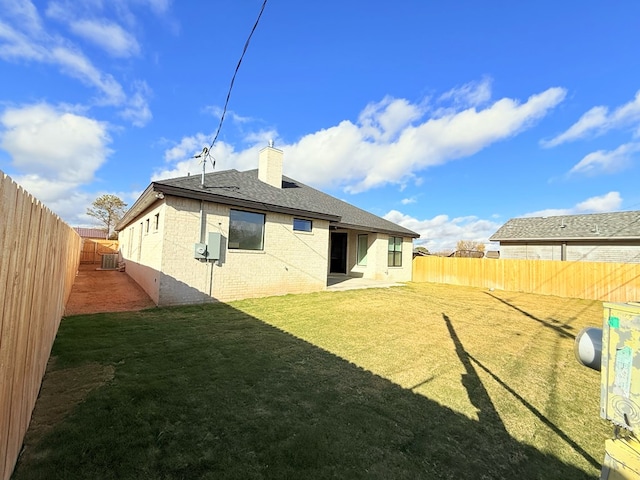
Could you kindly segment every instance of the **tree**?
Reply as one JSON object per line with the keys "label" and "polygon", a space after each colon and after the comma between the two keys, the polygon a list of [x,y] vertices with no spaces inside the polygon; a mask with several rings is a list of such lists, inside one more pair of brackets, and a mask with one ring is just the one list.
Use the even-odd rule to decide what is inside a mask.
{"label": "tree", "polygon": [[415,248],[415,251],[420,253],[424,255],[429,255],[429,252],[427,248],[423,246],[419,246]]}
{"label": "tree", "polygon": [[466,240],[461,240],[457,242],[456,251],[453,255],[460,257],[484,257],[485,246],[483,243],[474,241]]}
{"label": "tree", "polygon": [[461,240],[457,242],[456,250],[468,251],[472,251],[485,252],[485,246],[483,243],[469,240]]}
{"label": "tree", "polygon": [[115,234],[114,229],[115,226],[124,214],[125,208],[128,205],[122,201],[118,196],[110,194],[105,194],[97,198],[92,204],[92,208],[87,208],[87,214],[97,219],[103,224],[109,239]]}

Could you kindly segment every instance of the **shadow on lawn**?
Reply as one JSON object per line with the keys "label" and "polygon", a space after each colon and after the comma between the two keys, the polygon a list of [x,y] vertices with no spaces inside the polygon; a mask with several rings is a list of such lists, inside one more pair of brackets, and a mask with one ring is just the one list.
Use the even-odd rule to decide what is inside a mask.
{"label": "shadow on lawn", "polygon": [[549,328],[555,331],[561,336],[570,339],[575,339],[575,335],[566,330],[572,330],[572,326],[565,324],[554,324],[539,318],[515,305],[499,297],[488,292],[483,292],[488,295],[507,306],[519,312],[525,316],[539,323],[545,327]]}
{"label": "shadow on lawn", "polygon": [[477,479],[586,479],[594,476],[511,438],[500,420],[448,318],[444,316],[466,372],[464,383],[481,415],[477,422],[224,304],[193,307],[168,308],[121,314],[102,314],[64,318],[52,353],[57,356],[57,368],[71,368],[91,361],[116,367],[115,377],[109,384],[97,389],[33,449],[27,462],[19,463],[14,479],[41,478],[218,478],[241,479],[284,478]]}
{"label": "shadow on lawn", "polygon": [[504,434],[508,435],[500,417],[477,372],[473,366],[475,364],[487,373],[500,385],[556,434],[572,447],[582,457],[595,468],[600,468],[600,463],[581,447],[537,409],[504,382],[490,370],[466,351],[455,330],[451,321],[447,315],[443,313],[442,315],[456,349],[456,353],[464,367],[466,372],[463,376],[462,383],[467,391],[470,401],[478,410],[479,423],[486,422],[498,428],[502,427]]}

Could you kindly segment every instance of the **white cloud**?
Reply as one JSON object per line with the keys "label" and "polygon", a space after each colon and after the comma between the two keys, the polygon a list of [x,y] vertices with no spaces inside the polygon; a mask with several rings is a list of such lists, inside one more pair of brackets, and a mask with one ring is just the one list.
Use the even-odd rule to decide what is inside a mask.
{"label": "white cloud", "polygon": [[87,85],[95,87],[104,95],[100,98],[100,103],[117,106],[123,104],[126,100],[126,96],[123,91],[122,86],[109,74],[105,74],[95,67],[92,62],[79,51],[72,50],[65,47],[53,47],[49,53],[49,60],[57,64],[61,69],[65,73],[80,80]]}
{"label": "white cloud", "polygon": [[[524,103],[504,98],[481,110],[472,108],[438,117],[427,118],[413,124],[405,124],[410,116],[405,116],[385,130],[383,124],[374,120],[387,117],[387,109],[377,109],[373,120],[363,124],[355,124],[346,120],[335,126],[307,135],[294,144],[283,147],[289,160],[285,163],[285,169],[295,178],[321,186],[335,185],[337,181],[341,182],[346,191],[356,193],[387,184],[401,184],[414,177],[416,172],[432,166],[439,165],[455,159],[472,155],[494,143],[514,135],[527,128],[558,104],[565,97],[565,89],[553,88],[532,96]],[[371,127],[375,124],[380,126],[378,138],[371,138]],[[395,131],[403,120],[404,124],[400,132]],[[387,101],[386,106],[394,106],[395,102]]]}
{"label": "white cloud", "polygon": [[25,30],[33,34],[42,30],[42,23],[36,8],[30,0],[0,0],[0,7],[8,17],[11,17],[17,23],[21,24]]}
{"label": "white cloud", "polygon": [[[255,121],[255,119],[251,117],[247,116],[240,116],[235,112],[231,110],[227,110],[225,114],[225,119],[231,119],[234,123],[239,124],[244,124],[249,123]],[[219,119],[221,118],[223,112],[223,108],[218,106],[207,106],[202,110],[206,113],[210,114]]]}
{"label": "white cloud", "polygon": [[578,203],[573,207],[557,209],[547,209],[525,214],[524,217],[540,217],[594,213],[605,213],[619,210],[623,200],[618,192],[613,191],[603,195],[591,197],[583,201]]}
{"label": "white cloud", "polygon": [[456,107],[476,107],[486,103],[491,99],[491,80],[488,76],[477,82],[470,82],[459,87],[454,88],[440,96],[439,100],[440,102],[449,101]]}
{"label": "white cloud", "polygon": [[640,121],[640,91],[638,91],[632,100],[610,112],[608,107],[604,106],[597,106],[592,108],[588,111],[573,125],[569,129],[550,140],[540,142],[544,147],[553,147],[568,142],[584,138],[588,136],[595,136],[600,135],[612,129],[623,128]]}
{"label": "white cloud", "polygon": [[144,5],[148,5],[155,14],[160,15],[165,14],[170,8],[172,0],[135,0],[135,3],[139,3]]}
{"label": "white cloud", "polygon": [[138,82],[134,84],[135,93],[130,98],[127,106],[121,113],[122,117],[130,121],[134,126],[141,127],[145,126],[152,118],[152,114],[148,104],[148,98],[151,94],[151,91],[146,82]]}
{"label": "white cloud", "polygon": [[26,35],[16,30],[8,24],[0,21],[0,58],[7,60],[16,60],[20,59],[38,61],[43,61],[46,57],[46,50],[42,46],[35,43]]}
{"label": "white cloud", "polygon": [[[92,102],[93,105],[115,107],[121,110],[120,115],[137,126],[143,126],[151,120],[152,116],[148,103],[150,89],[144,81],[135,81],[132,86],[133,93],[129,96],[119,81],[110,73],[99,68],[80,46],[44,24],[35,5],[28,0],[0,0],[0,17],[5,17],[7,21],[0,20],[0,58],[9,61],[37,62],[56,66],[63,74],[76,79],[100,93]],[[132,11],[133,5],[148,8],[158,15],[164,14],[170,6],[170,0],[115,0],[111,2],[84,2],[52,1],[48,3],[46,12],[49,19],[61,21],[74,33],[100,47],[114,57],[127,57],[139,54],[140,46],[133,33],[136,19]],[[109,9],[113,15],[127,26],[105,16]]]}
{"label": "white cloud", "polygon": [[[562,101],[566,92],[561,88],[551,88],[541,93],[533,95],[524,103],[505,97],[480,110],[472,108],[434,117],[424,117],[429,108],[411,103],[407,100],[386,97],[380,102],[367,105],[360,114],[357,123],[345,120],[334,126],[306,135],[294,143],[275,142],[285,152],[284,174],[319,188],[328,187],[341,188],[350,193],[357,193],[388,184],[403,185],[410,181],[420,183],[417,173],[424,169],[474,154],[493,143],[515,135],[529,127]],[[250,169],[257,167],[257,151],[268,143],[269,138],[279,140],[278,132],[266,130],[244,136],[250,146],[241,152],[223,143],[216,144],[215,157],[224,168]],[[174,164],[154,174],[154,178],[165,175],[193,173],[192,161],[187,158],[200,151],[210,138],[201,133],[184,139],[165,153],[165,159]]]}
{"label": "white cloud", "polygon": [[111,141],[105,124],[90,118],[54,108],[47,104],[36,104],[15,108],[7,108],[0,117],[0,147],[11,156],[13,168],[19,173],[12,177],[32,194],[61,216],[67,212],[56,211],[56,205],[64,205],[68,207],[83,208],[76,203],[69,200],[83,195],[77,191],[80,186],[92,182],[96,172],[105,161],[110,153],[108,146]]}
{"label": "white cloud", "polygon": [[[204,147],[209,148],[211,140],[210,136],[199,133],[193,136],[185,137],[177,144],[166,150],[164,155],[166,166],[154,170],[151,179],[156,180],[202,173],[202,159],[193,157],[201,154]],[[245,170],[257,167],[258,151],[267,144],[263,142],[261,146],[247,149],[241,152],[235,152],[233,146],[219,141],[208,154],[207,159],[206,171],[211,172],[213,168],[212,162],[216,161],[216,170],[226,170],[234,168]]]}
{"label": "white cloud", "polygon": [[[402,213],[396,210],[392,210],[383,217],[422,235],[415,243],[416,246],[424,246],[431,252],[454,251],[459,240],[469,240],[484,243],[487,250],[495,249],[495,245],[488,239],[501,227],[503,223],[471,216],[451,218],[447,215],[438,215],[430,219],[418,219]],[[622,201],[619,192],[614,191],[600,196],[595,196],[578,203],[571,208],[559,209],[548,209],[522,215],[528,217],[568,215],[587,213],[599,213],[615,211],[621,207]],[[497,215],[492,215],[492,219],[497,219]]]}
{"label": "white cloud", "polygon": [[569,174],[579,174],[594,175],[602,173],[612,173],[617,172],[627,167],[631,162],[633,153],[640,151],[640,143],[628,143],[610,151],[600,150],[591,153],[587,155],[569,171]]}
{"label": "white cloud", "polygon": [[420,220],[397,211],[393,210],[386,214],[384,218],[419,233],[421,237],[415,242],[416,246],[424,246],[431,252],[454,251],[459,240],[467,240],[479,242],[489,246],[490,244],[488,238],[497,231],[501,224],[485,219],[480,219],[474,216],[460,217],[451,219],[446,215],[438,215],[430,219]]}
{"label": "white cloud", "polygon": [[417,202],[417,200],[415,197],[411,197],[409,198],[405,198],[401,200],[401,203],[404,205],[412,204]]}
{"label": "white cloud", "polygon": [[360,115],[358,121],[364,138],[379,141],[387,142],[392,139],[408,125],[422,116],[423,112],[420,106],[411,104],[407,99],[397,99],[387,96],[382,101],[368,104]]}
{"label": "white cloud", "polygon": [[126,58],[139,54],[140,47],[135,37],[126,29],[115,22],[103,17],[96,17],[95,13],[101,12],[85,12],[88,17],[82,18],[82,12],[68,4],[57,2],[50,2],[45,13],[48,17],[66,24],[71,32],[101,48],[113,57]]}
{"label": "white cloud", "polygon": [[58,37],[49,35],[43,33],[36,36],[30,36],[4,23],[0,23],[0,40],[4,40],[0,45],[0,58],[7,60],[21,60],[34,61],[51,64],[58,66],[62,72],[81,81],[85,84],[97,88],[103,95],[101,102],[110,105],[121,105],[126,99],[121,86],[111,75],[101,72],[79,49],[69,47],[68,43]]}
{"label": "white cloud", "polygon": [[140,53],[140,47],[135,37],[126,31],[120,26],[114,23],[103,20],[79,20],[70,24],[70,29],[76,34],[83,37],[103,49],[112,56],[124,58],[136,55]]}
{"label": "white cloud", "polygon": [[622,199],[619,192],[613,191],[601,196],[592,197],[576,205],[576,210],[581,213],[604,213],[619,210],[622,204]]}

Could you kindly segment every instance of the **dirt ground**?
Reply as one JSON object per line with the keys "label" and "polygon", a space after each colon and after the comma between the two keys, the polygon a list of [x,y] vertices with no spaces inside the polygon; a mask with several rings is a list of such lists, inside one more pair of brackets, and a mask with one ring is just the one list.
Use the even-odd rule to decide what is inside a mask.
{"label": "dirt ground", "polygon": [[144,290],[124,272],[112,270],[97,270],[97,265],[80,265],[69,299],[65,308],[65,316],[94,313],[141,310],[145,308],[154,307],[154,303]]}

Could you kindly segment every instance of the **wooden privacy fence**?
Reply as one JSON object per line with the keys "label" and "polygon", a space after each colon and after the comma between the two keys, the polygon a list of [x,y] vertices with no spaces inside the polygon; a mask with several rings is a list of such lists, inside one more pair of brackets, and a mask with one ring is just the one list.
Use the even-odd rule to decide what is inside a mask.
{"label": "wooden privacy fence", "polygon": [[413,259],[413,281],[451,284],[557,296],[564,297],[619,302],[636,301],[640,300],[640,264],[624,264],[616,263],[494,259],[456,258],[429,256]]}
{"label": "wooden privacy fence", "polygon": [[74,230],[0,171],[0,479],[8,480],[15,466],[39,391],[53,342],[72,287],[79,262],[81,239]]}
{"label": "wooden privacy fence", "polygon": [[83,239],[82,250],[80,259],[80,263],[85,264],[101,264],[103,255],[108,254],[113,254],[118,253],[118,240]]}

